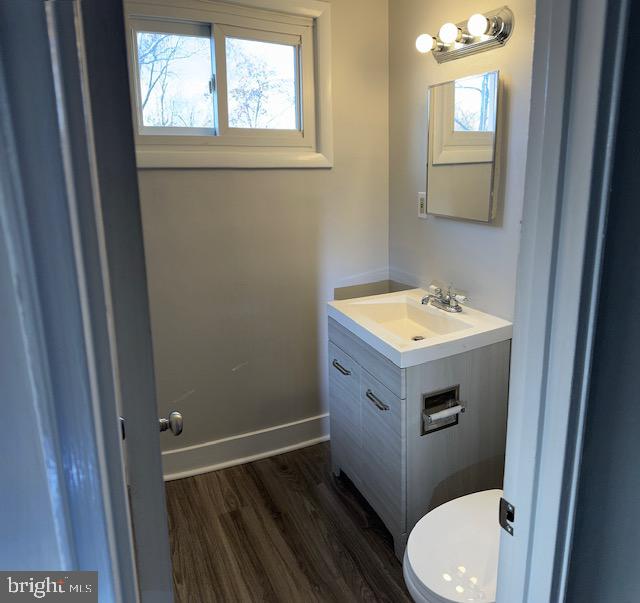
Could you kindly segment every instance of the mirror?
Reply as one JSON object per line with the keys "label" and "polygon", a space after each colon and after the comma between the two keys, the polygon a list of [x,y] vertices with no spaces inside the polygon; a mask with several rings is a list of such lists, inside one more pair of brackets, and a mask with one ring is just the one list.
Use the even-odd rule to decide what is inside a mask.
{"label": "mirror", "polygon": [[494,217],[495,210],[496,156],[496,140],[499,92],[499,71],[490,71],[429,87],[428,110],[427,171],[427,213],[439,216],[485,222],[490,222]]}

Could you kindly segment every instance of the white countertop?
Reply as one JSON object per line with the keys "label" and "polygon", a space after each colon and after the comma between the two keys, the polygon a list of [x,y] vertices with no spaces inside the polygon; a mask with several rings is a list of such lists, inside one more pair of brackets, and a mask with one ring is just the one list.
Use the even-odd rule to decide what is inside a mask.
{"label": "white countertop", "polygon": [[[395,293],[328,302],[328,315],[401,368],[414,366],[507,340],[512,337],[512,323],[502,319],[466,306],[458,313],[449,313],[429,305],[421,305],[421,299],[428,293],[421,288]],[[413,336],[424,337],[418,341],[411,340]]]}

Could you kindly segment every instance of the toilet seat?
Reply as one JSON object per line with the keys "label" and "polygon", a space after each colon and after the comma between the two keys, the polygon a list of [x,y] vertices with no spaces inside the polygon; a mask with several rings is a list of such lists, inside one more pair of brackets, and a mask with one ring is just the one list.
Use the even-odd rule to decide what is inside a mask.
{"label": "toilet seat", "polygon": [[496,489],[471,494],[446,503],[426,514],[415,526],[409,536],[403,563],[403,571],[408,590],[417,603],[468,603],[472,602],[495,603],[500,529],[498,521],[499,500],[503,491]]}

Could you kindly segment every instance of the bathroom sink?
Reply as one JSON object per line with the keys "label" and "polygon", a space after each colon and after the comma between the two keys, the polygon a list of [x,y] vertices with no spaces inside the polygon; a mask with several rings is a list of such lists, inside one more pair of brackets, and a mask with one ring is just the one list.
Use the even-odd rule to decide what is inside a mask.
{"label": "bathroom sink", "polygon": [[458,313],[448,313],[432,306],[422,304],[421,299],[427,294],[422,288],[395,293],[330,302],[328,306],[328,315],[402,368],[416,365],[510,339],[512,334],[512,323],[466,306]]}
{"label": "bathroom sink", "polygon": [[409,340],[416,341],[439,336],[470,328],[471,325],[451,314],[446,313],[433,307],[424,305],[408,296],[399,297],[395,296],[389,297],[382,295],[374,298],[358,301],[354,300],[350,307],[354,315],[373,322],[403,340]]}

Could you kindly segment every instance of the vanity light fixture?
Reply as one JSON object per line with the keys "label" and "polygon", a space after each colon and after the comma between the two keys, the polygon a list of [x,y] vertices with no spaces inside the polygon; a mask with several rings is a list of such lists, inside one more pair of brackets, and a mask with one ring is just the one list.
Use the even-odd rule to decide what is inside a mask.
{"label": "vanity light fixture", "polygon": [[513,30],[513,13],[507,6],[498,9],[471,15],[467,21],[458,23],[446,22],[439,30],[438,37],[434,37],[429,34],[421,34],[416,40],[416,49],[423,54],[431,51],[438,64],[476,53],[502,46],[506,43]]}

